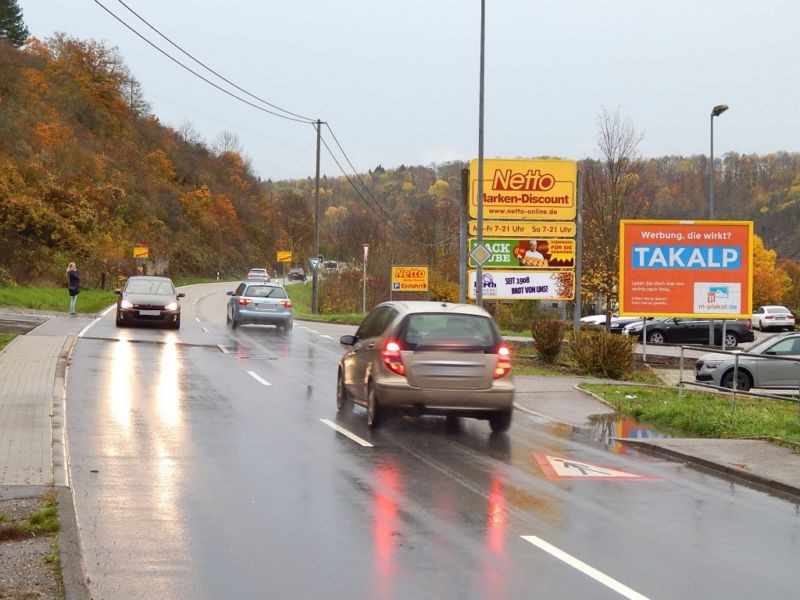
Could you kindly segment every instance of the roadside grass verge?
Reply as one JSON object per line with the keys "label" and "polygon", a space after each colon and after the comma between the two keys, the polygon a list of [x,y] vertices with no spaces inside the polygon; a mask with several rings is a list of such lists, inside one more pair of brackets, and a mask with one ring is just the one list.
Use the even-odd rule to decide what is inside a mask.
{"label": "roadside grass verge", "polygon": [[10,333],[0,333],[0,350],[10,343],[16,336],[18,334]]}
{"label": "roadside grass verge", "polygon": [[[69,295],[66,287],[62,288],[25,286],[0,287],[0,306],[9,306],[21,308],[59,312],[69,312]],[[76,307],[78,313],[95,313],[105,309],[110,305],[116,302],[116,296],[111,290],[82,289],[78,296]]]}
{"label": "roadside grass verge", "polygon": [[800,444],[800,415],[796,401],[744,396],[737,396],[734,408],[730,394],[715,394],[683,390],[683,398],[679,401],[677,389],[662,387],[658,388],[626,384],[603,384],[581,383],[580,388],[590,392],[606,401],[619,412],[636,420],[674,432],[700,437],[733,439],[737,438],[766,437]]}
{"label": "roadside grass verge", "polygon": [[287,293],[291,299],[293,304],[293,312],[295,317],[301,319],[306,319],[323,322],[358,325],[363,320],[364,316],[360,313],[313,314],[311,309],[312,299],[312,285],[310,279],[308,282],[289,285],[285,286]]}

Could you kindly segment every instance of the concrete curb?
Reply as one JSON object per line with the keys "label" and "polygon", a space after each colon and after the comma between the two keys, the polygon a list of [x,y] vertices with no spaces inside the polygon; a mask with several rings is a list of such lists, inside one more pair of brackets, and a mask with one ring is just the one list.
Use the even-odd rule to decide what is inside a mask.
{"label": "concrete curb", "polygon": [[722,474],[731,479],[763,491],[766,491],[796,502],[800,499],[800,489],[782,482],[756,474],[744,469],[726,465],[694,455],[686,453],[651,442],[628,438],[612,438],[616,441],[625,445],[651,454],[679,460],[713,474],[718,475]]}

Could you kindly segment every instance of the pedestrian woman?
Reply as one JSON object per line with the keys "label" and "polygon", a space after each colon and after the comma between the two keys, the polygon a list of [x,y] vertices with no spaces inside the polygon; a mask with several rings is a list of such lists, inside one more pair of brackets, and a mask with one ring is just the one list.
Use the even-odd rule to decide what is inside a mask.
{"label": "pedestrian woman", "polygon": [[80,277],[75,262],[70,262],[66,272],[68,281],[68,289],[70,297],[70,315],[76,315],[75,308],[76,299],[80,291]]}

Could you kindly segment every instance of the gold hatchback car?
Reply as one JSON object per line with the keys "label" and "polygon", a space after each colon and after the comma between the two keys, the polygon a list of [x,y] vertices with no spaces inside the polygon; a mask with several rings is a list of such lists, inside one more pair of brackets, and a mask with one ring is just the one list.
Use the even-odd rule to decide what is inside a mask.
{"label": "gold hatchback car", "polygon": [[377,428],[387,410],[397,409],[412,414],[427,414],[469,417],[488,420],[493,432],[504,432],[510,427],[513,411],[514,387],[509,350],[490,314],[483,309],[473,305],[423,301],[389,301],[376,306],[365,318],[354,335],[341,336],[340,343],[348,347],[339,363],[337,389],[337,407],[340,411],[355,403],[367,408],[367,423],[370,428]]}

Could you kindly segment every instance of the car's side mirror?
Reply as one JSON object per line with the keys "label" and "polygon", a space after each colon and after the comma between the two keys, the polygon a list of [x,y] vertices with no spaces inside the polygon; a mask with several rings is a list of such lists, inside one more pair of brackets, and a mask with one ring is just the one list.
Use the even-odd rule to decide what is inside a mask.
{"label": "car's side mirror", "polygon": [[186,294],[182,292],[180,293],[178,293],[177,296],[178,298],[182,298],[185,297]]}
{"label": "car's side mirror", "polygon": [[114,292],[114,294],[121,296],[122,294],[122,290],[120,289],[115,289]]}
{"label": "car's side mirror", "polygon": [[340,344],[352,346],[353,345],[357,342],[358,338],[356,336],[352,335],[345,335],[340,337]]}
{"label": "car's side mirror", "polygon": [[225,293],[227,294],[225,295],[231,296],[235,295],[233,291],[229,291]]}

